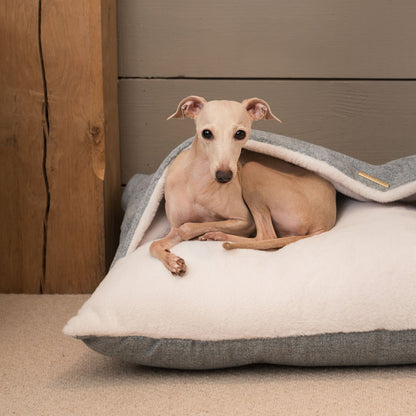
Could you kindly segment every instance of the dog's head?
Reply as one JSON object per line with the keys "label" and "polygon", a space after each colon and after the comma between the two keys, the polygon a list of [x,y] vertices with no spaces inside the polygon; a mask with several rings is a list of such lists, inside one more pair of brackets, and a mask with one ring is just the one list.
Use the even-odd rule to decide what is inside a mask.
{"label": "dog's head", "polygon": [[242,102],[220,100],[207,102],[204,98],[196,96],[190,96],[183,99],[179,104],[176,112],[167,119],[188,117],[195,120],[196,130],[196,139],[199,147],[208,159],[212,177],[219,183],[228,183],[236,176],[238,160],[242,149],[250,135],[252,122],[261,119],[274,119],[281,122],[272,112],[267,102],[258,98],[247,99]]}

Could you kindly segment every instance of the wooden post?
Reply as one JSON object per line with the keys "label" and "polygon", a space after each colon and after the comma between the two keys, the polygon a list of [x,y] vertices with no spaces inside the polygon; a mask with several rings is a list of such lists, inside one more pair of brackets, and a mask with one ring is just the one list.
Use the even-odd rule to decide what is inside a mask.
{"label": "wooden post", "polygon": [[[37,62],[29,72],[30,79],[38,73],[40,87],[38,92],[40,104],[36,111],[38,130],[43,126],[40,136],[32,131],[27,136],[17,138],[41,149],[36,173],[41,179],[30,188],[38,202],[40,214],[32,220],[35,229],[41,228],[40,237],[35,241],[27,240],[27,245],[37,247],[36,259],[41,265],[41,273],[37,273],[33,289],[28,286],[28,277],[23,278],[22,285],[16,285],[14,281],[19,280],[18,272],[12,272],[12,266],[20,256],[29,270],[34,265],[26,264],[23,255],[25,250],[20,248],[2,275],[2,290],[22,292],[39,290],[43,293],[87,293],[93,291],[104,276],[117,244],[118,233],[120,196],[118,119],[117,105],[116,24],[115,0],[74,0],[70,2],[61,0],[32,0],[33,6],[38,12],[31,17],[35,22],[31,35],[40,38],[34,50],[38,52]],[[33,214],[29,210],[16,215],[16,221],[31,218]],[[23,167],[31,160],[18,149],[17,152],[22,159]],[[13,10],[18,9],[14,1],[8,0],[7,8]],[[20,170],[16,163],[9,174],[14,175]],[[20,186],[17,194],[26,194]],[[6,159],[10,151],[3,154]],[[25,87],[21,84],[16,89]]]}
{"label": "wooden post", "polygon": [[0,292],[16,292],[39,293],[43,273],[44,234],[43,223],[47,202],[43,168],[44,150],[44,141],[42,123],[44,92],[38,41],[38,17],[39,11],[38,0],[27,1],[23,3],[12,0],[3,0],[0,4],[0,25],[2,33],[0,37],[0,88],[1,92],[0,105]]}

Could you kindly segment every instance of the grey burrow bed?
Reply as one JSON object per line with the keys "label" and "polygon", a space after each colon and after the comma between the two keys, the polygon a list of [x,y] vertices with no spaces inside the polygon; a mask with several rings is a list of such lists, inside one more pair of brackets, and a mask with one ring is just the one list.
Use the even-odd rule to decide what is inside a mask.
{"label": "grey burrow bed", "polygon": [[129,182],[123,196],[125,213],[119,247],[109,273],[90,298],[64,328],[64,333],[79,339],[98,352],[139,364],[174,368],[209,369],[260,363],[310,366],[333,365],[378,365],[416,363],[416,206],[416,154],[378,166],[372,165],[322,147],[284,136],[253,130],[245,148],[280,158],[315,172],[331,181],[344,197],[339,204],[336,226],[329,232],[295,243],[275,252],[248,250],[224,251],[220,242],[187,241],[175,246],[175,252],[187,261],[188,271],[184,279],[173,278],[160,262],[150,256],[148,248],[151,241],[166,234],[169,228],[163,209],[163,188],[168,166],[177,155],[191,144],[192,139],[188,139],[171,152],[154,175],[136,175]]}

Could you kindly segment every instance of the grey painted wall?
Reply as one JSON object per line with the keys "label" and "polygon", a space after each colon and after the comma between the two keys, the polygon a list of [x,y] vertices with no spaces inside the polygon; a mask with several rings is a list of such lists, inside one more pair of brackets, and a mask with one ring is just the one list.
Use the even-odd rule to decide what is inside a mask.
{"label": "grey painted wall", "polygon": [[255,123],[254,128],[273,131],[326,146],[372,163],[377,164],[416,152],[416,2],[409,0],[398,1],[378,0],[345,1],[335,0],[296,1],[272,0],[249,1],[185,0],[118,0],[120,130],[121,136],[122,179],[124,183],[136,172],[151,173],[175,145],[194,134],[192,120],[165,121],[185,95],[201,95],[208,99],[241,99],[257,96],[267,100],[276,114],[284,121],[282,125],[270,121]]}

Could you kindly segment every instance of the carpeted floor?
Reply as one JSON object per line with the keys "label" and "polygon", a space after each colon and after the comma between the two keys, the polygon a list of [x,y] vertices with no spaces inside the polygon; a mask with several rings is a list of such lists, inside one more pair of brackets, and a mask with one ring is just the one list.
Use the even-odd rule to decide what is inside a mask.
{"label": "carpeted floor", "polygon": [[99,415],[165,415],[291,415],[416,415],[416,366],[376,368],[324,368],[316,369],[269,366],[264,365],[216,371],[197,372],[165,370],[133,366],[100,355],[90,350],[81,342],[62,335],[61,330],[64,325],[88,297],[83,295],[0,295],[0,414],[24,416]]}

